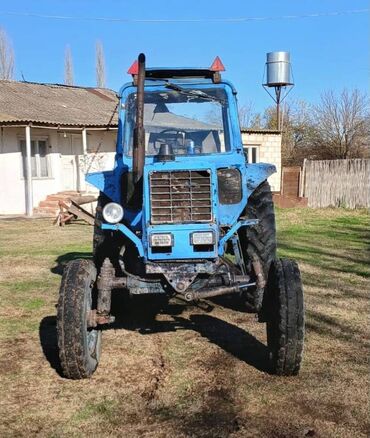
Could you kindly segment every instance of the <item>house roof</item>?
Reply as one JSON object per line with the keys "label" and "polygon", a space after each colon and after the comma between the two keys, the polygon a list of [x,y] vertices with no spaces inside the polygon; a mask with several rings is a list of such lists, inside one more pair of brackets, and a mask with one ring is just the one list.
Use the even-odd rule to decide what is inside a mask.
{"label": "house roof", "polygon": [[281,131],[277,130],[260,128],[246,128],[242,127],[241,130],[242,133],[253,134],[264,134],[281,135]]}
{"label": "house roof", "polygon": [[[0,125],[9,125],[33,123],[38,125],[53,126],[100,127],[118,127],[118,96],[113,90],[100,88],[71,86],[59,84],[48,84],[0,80]],[[159,113],[155,114],[153,109],[154,123],[158,126],[168,126],[168,122],[179,123],[183,127],[190,121],[192,129],[210,129],[210,125],[173,114],[171,116]],[[242,128],[240,132],[251,134],[255,133],[266,134],[282,134],[278,130]],[[212,129],[217,129],[217,126],[213,125]]]}
{"label": "house roof", "polygon": [[146,127],[165,129],[163,128],[169,129],[173,128],[174,130],[187,129],[194,131],[203,130],[218,130],[222,129],[221,126],[211,123],[209,124],[202,121],[196,120],[192,118],[179,115],[173,113],[168,110],[166,106],[162,107],[160,112],[158,109],[158,106],[155,104],[146,104],[144,110],[144,122]]}
{"label": "house roof", "polygon": [[0,124],[5,125],[32,123],[53,126],[67,126],[114,127],[118,125],[117,118],[118,98],[115,92],[109,89],[69,86],[57,84],[46,84],[0,80]]}

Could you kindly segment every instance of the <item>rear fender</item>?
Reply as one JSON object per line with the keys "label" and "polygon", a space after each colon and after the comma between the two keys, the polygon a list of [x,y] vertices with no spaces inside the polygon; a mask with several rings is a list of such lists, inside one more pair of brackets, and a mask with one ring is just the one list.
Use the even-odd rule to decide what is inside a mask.
{"label": "rear fender", "polygon": [[271,164],[265,163],[257,163],[253,164],[246,164],[246,184],[247,198],[251,197],[250,196],[258,186],[270,176],[276,172],[276,166]]}

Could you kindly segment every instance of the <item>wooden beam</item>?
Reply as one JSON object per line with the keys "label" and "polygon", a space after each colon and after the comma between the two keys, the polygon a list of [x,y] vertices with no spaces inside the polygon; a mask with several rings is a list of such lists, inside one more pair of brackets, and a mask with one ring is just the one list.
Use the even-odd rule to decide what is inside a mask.
{"label": "wooden beam", "polygon": [[54,222],[59,225],[64,225],[67,221],[71,220],[73,216],[83,220],[93,226],[95,222],[95,217],[72,200],[69,201],[59,201],[60,211],[57,220]]}

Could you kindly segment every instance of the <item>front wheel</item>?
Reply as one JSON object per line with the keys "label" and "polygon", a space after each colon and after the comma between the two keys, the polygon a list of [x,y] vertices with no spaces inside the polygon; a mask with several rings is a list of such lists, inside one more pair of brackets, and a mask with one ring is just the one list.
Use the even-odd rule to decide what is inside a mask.
{"label": "front wheel", "polygon": [[303,291],[299,268],[295,261],[288,259],[277,259],[271,264],[263,307],[266,316],[267,326],[267,342],[269,351],[272,370],[275,374],[288,376],[298,374],[302,360],[304,341],[304,302]]}
{"label": "front wheel", "polygon": [[88,318],[93,306],[92,301],[92,292],[96,280],[97,272],[95,266],[92,261],[83,259],[77,259],[68,263],[65,268],[61,282],[60,293],[58,304],[57,321],[57,329],[59,354],[62,370],[65,377],[73,379],[78,379],[90,377],[94,372],[99,362],[101,346],[101,331],[88,328]]}

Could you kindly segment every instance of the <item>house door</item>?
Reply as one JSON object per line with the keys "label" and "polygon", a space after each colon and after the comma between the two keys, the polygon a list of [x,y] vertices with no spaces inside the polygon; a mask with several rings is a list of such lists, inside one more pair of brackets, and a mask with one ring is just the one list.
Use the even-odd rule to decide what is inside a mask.
{"label": "house door", "polygon": [[62,190],[65,191],[76,191],[77,189],[76,173],[75,166],[75,161],[74,157],[62,155]]}
{"label": "house door", "polygon": [[65,136],[63,135],[61,139],[61,155],[62,187],[62,191],[76,191],[80,190],[81,181],[80,172],[79,157],[82,153],[82,148],[81,141],[78,141],[77,135],[72,134],[68,134]]}

